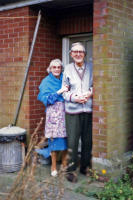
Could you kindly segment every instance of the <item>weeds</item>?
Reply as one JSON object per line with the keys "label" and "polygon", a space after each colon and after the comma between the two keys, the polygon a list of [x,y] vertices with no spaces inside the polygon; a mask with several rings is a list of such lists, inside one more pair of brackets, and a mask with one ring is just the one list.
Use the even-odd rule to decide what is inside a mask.
{"label": "weeds", "polygon": [[29,145],[28,146],[27,154],[26,155],[23,164],[11,189],[8,195],[7,196],[6,200],[54,200],[60,200],[62,197],[64,193],[64,178],[63,173],[65,172],[59,171],[59,176],[55,178],[51,177],[49,177],[49,179],[38,182],[35,177],[35,174],[37,166],[37,154],[34,150],[35,147],[40,147],[38,146],[42,144],[42,140],[46,140],[43,138],[39,143],[38,140],[38,135],[37,133],[43,120],[43,118],[42,118],[37,126],[37,127],[34,132],[31,136]]}
{"label": "weeds", "polygon": [[117,179],[119,180],[115,183],[112,179],[108,181],[105,185],[103,190],[98,194],[97,193],[97,197],[101,200],[119,200],[117,199],[122,200],[132,200],[133,198],[133,188],[131,187],[131,183],[128,175],[127,174],[125,175],[123,180],[121,179]]}
{"label": "weeds", "polygon": [[101,192],[97,193],[97,195],[98,199],[103,200],[132,200],[133,198],[133,157],[131,157],[131,158],[128,165],[125,168],[123,167],[121,178],[120,178],[116,181],[115,181],[112,179],[111,179],[105,184],[104,188]]}

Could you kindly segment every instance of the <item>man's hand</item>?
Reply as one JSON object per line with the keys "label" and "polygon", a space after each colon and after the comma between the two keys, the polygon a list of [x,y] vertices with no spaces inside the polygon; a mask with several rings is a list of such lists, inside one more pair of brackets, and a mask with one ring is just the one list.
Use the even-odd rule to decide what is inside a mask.
{"label": "man's hand", "polygon": [[87,92],[86,92],[81,95],[76,95],[75,98],[75,102],[78,103],[86,103],[91,96],[92,98],[92,91],[90,90]]}
{"label": "man's hand", "polygon": [[86,98],[87,101],[90,97],[92,97],[93,94],[92,91],[89,91],[85,93],[84,92],[83,97]]}
{"label": "man's hand", "polygon": [[87,100],[84,96],[80,96],[76,95],[75,98],[75,102],[77,103],[81,103],[82,104],[87,102]]}

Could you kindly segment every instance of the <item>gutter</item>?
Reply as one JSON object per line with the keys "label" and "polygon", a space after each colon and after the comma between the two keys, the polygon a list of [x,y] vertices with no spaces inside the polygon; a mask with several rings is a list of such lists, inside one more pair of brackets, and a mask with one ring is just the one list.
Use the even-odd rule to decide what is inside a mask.
{"label": "gutter", "polygon": [[45,3],[53,1],[54,0],[29,0],[25,1],[22,1],[18,3],[14,3],[3,6],[0,7],[0,11],[2,11],[18,8],[28,6],[38,4]]}

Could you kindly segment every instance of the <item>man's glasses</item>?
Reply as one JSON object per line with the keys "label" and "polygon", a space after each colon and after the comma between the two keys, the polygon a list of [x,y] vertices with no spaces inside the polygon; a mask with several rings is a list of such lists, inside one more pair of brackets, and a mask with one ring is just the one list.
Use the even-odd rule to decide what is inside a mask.
{"label": "man's glasses", "polygon": [[84,51],[80,51],[76,50],[77,51],[71,51],[72,53],[77,54],[84,54],[85,52]]}

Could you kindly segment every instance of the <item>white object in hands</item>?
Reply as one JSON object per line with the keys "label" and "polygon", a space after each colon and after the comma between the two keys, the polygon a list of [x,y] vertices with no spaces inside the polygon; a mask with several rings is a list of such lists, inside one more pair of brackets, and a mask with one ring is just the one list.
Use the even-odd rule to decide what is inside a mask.
{"label": "white object in hands", "polygon": [[80,103],[86,103],[88,100],[92,95],[92,90],[90,87],[89,91],[85,92],[75,95],[75,102]]}
{"label": "white object in hands", "polygon": [[75,95],[75,102],[80,103],[85,103],[86,99],[83,95]]}

